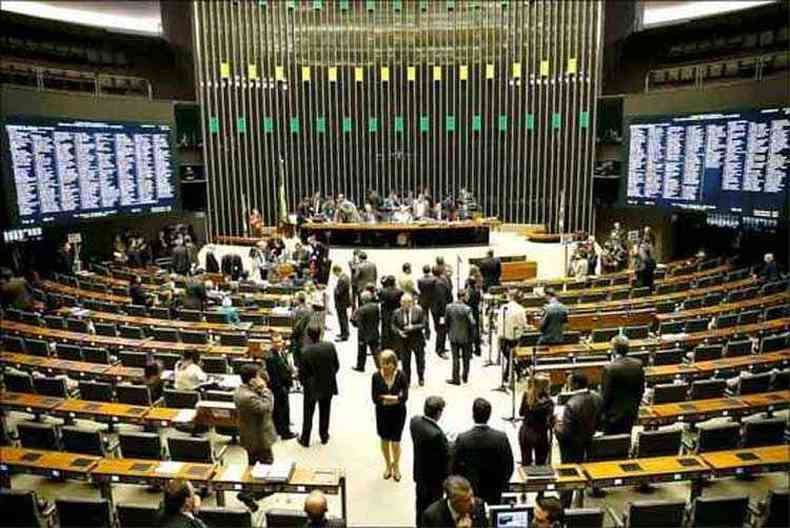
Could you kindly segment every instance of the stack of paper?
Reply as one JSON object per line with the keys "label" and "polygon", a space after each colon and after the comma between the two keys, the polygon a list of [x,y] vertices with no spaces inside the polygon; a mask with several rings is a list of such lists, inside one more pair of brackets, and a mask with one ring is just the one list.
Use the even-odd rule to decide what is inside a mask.
{"label": "stack of paper", "polygon": [[181,471],[184,466],[183,462],[164,461],[159,463],[155,471],[157,474],[164,475],[173,476],[177,474]]}
{"label": "stack of paper", "polygon": [[256,463],[250,472],[253,479],[259,479],[274,482],[289,482],[295,468],[295,464],[292,460],[286,462],[281,462],[270,465]]}

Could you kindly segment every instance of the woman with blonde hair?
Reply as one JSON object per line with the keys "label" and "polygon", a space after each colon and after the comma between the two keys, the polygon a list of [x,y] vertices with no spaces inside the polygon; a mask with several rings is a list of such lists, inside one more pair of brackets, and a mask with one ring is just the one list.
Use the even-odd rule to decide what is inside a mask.
{"label": "woman with blonde hair", "polygon": [[398,369],[398,358],[392,350],[383,350],[379,356],[379,370],[373,374],[371,392],[376,411],[376,418],[377,432],[381,441],[381,450],[386,464],[386,468],[383,476],[385,480],[391,477],[396,481],[400,481],[401,475],[399,468],[399,463],[401,451],[400,442],[406,418],[406,402],[408,398],[409,383],[404,373]]}
{"label": "woman with blonde hair", "polygon": [[529,378],[526,389],[523,395],[520,412],[523,419],[519,434],[519,441],[522,458],[522,466],[532,465],[534,459],[535,465],[545,465],[548,459],[549,449],[550,430],[553,420],[554,404],[549,395],[550,380],[547,376],[534,375]]}

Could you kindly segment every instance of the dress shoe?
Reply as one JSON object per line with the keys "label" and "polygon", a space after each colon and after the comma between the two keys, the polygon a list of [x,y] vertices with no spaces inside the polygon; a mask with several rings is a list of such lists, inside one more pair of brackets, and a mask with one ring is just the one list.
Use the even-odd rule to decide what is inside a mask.
{"label": "dress shoe", "polygon": [[259,509],[257,502],[253,499],[251,495],[244,493],[237,494],[237,498],[240,502],[244,503],[251,512],[254,513]]}
{"label": "dress shoe", "polygon": [[292,432],[288,432],[280,436],[281,440],[286,441],[286,440],[290,440],[297,437],[298,436],[294,433]]}
{"label": "dress shoe", "polygon": [[459,385],[461,384],[460,382],[456,380],[449,379],[445,381],[449,384],[455,385]]}
{"label": "dress shoe", "polygon": [[348,337],[342,337],[342,336],[335,339],[335,342],[343,342],[348,341]]}
{"label": "dress shoe", "polygon": [[302,446],[306,448],[309,448],[309,442],[305,441],[303,438],[299,437],[297,440],[298,443]]}
{"label": "dress shoe", "polygon": [[328,443],[329,439],[329,437],[325,437],[327,438],[321,439],[321,444],[326,445]]}
{"label": "dress shoe", "polygon": [[438,355],[441,359],[446,360],[448,359],[448,356],[446,352],[437,352],[437,357]]}
{"label": "dress shoe", "polygon": [[364,373],[364,369],[356,367],[352,367],[352,370],[359,372]]}
{"label": "dress shoe", "polygon": [[420,379],[418,383],[419,385],[420,386],[424,386],[425,383],[423,379]]}

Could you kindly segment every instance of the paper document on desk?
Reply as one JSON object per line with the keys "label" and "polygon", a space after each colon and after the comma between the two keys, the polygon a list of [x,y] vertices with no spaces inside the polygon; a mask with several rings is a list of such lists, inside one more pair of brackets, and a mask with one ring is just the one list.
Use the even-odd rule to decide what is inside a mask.
{"label": "paper document on desk", "polygon": [[78,308],[76,307],[71,310],[71,315],[75,316],[76,317],[81,317],[86,315],[89,314],[89,310],[82,308]]}
{"label": "paper document on desk", "polygon": [[183,462],[163,461],[165,462],[160,462],[155,472],[161,475],[175,475],[179,473],[183,468],[185,464]]}
{"label": "paper document on desk", "polygon": [[240,322],[232,325],[236,329],[246,330],[250,330],[253,326],[253,322]]}
{"label": "paper document on desk", "polygon": [[287,482],[290,478],[295,468],[295,463],[291,461],[289,462],[281,462],[269,465],[258,463],[256,463],[250,473],[253,479],[259,479],[274,482]]}
{"label": "paper document on desk", "polygon": [[248,466],[244,465],[232,464],[227,466],[220,476],[219,480],[231,482],[242,482],[244,474]]}
{"label": "paper document on desk", "polygon": [[188,423],[193,421],[196,415],[196,409],[181,409],[176,415],[173,420],[174,422],[181,423]]}

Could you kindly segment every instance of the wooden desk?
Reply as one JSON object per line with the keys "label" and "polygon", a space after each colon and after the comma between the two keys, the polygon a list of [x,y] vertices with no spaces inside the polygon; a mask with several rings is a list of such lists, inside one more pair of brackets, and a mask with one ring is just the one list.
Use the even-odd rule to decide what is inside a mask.
{"label": "wooden desk", "polygon": [[73,378],[94,377],[104,377],[104,375],[111,367],[110,365],[93,363],[80,361],[73,361],[50,357],[46,357],[8,352],[0,352],[0,364],[9,365],[21,370],[34,370],[43,373],[50,374],[57,374],[61,373]]}
{"label": "wooden desk", "polygon": [[5,447],[0,447],[0,483],[7,488],[11,488],[11,472],[22,472],[52,478],[66,478],[84,480],[88,479],[91,472],[102,458],[87,455],[54,451],[45,451],[25,448]]}
{"label": "wooden desk", "polygon": [[331,495],[340,495],[341,500],[342,518],[347,518],[347,502],[346,477],[342,470],[335,468],[310,468],[297,465],[288,483],[277,483],[253,478],[250,472],[251,467],[237,464],[229,464],[220,468],[211,480],[212,487],[217,493],[218,502],[224,502],[224,491],[278,492],[291,493],[309,493],[315,489]]}
{"label": "wooden desk", "polygon": [[559,464],[553,465],[555,472],[555,476],[547,479],[543,478],[528,478],[525,467],[519,464],[510,482],[509,487],[510,491],[523,492],[534,492],[560,490],[567,490],[582,489],[587,486],[587,479],[581,466],[576,464]]}
{"label": "wooden desk", "polygon": [[[577,331],[588,333],[595,329],[631,326],[653,325],[656,313],[656,309],[651,307],[634,310],[618,311],[614,311],[599,313],[569,313],[566,328],[568,330]],[[535,324],[540,324],[536,320]]]}
{"label": "wooden desk", "polygon": [[719,477],[734,475],[786,471],[790,470],[790,446],[786,445],[773,446],[706,453],[699,456],[713,469],[714,476]]}
{"label": "wooden desk", "polygon": [[655,405],[649,407],[653,414],[651,418],[644,419],[640,418],[639,423],[646,425],[658,425],[685,422],[691,423],[705,420],[714,417],[736,415],[743,409],[748,409],[747,405],[735,398],[726,397]]}
{"label": "wooden desk", "polygon": [[184,425],[192,423],[196,416],[196,409],[180,409],[154,406],[149,408],[143,417],[144,422],[148,423],[154,426],[169,427],[179,424]]}
{"label": "wooden desk", "polygon": [[79,299],[90,299],[122,305],[129,304],[130,300],[129,296],[123,296],[107,293],[90,291],[66,285],[50,280],[45,280],[41,283],[43,290],[54,292],[63,295],[69,295]]}
{"label": "wooden desk", "polygon": [[381,246],[402,247],[431,247],[475,244],[486,246],[489,242],[489,234],[492,226],[497,223],[496,219],[487,219],[480,221],[432,222],[402,224],[388,223],[365,224],[361,223],[315,223],[309,222],[302,224],[301,230],[308,235],[319,234],[327,237],[329,246],[354,246],[377,247]]}
{"label": "wooden desk", "polygon": [[596,487],[610,487],[629,486],[662,482],[673,482],[700,479],[709,469],[702,458],[692,455],[676,456],[632,459],[601,462],[584,463],[582,466],[589,479],[590,484]]}
{"label": "wooden desk", "polygon": [[70,398],[65,400],[49,412],[53,415],[68,418],[81,418],[110,423],[121,423],[142,424],[144,415],[148,412],[149,407],[128,405],[129,404],[90,401]]}
{"label": "wooden desk", "polygon": [[732,312],[744,311],[754,309],[760,309],[785,303],[790,301],[790,292],[781,292],[772,295],[728,303],[670,313],[656,314],[655,318],[657,324],[665,322],[684,320],[705,317],[710,317]]}
{"label": "wooden desk", "polygon": [[49,412],[64,401],[64,399],[32,394],[5,391],[0,393],[0,407],[4,410],[17,411],[37,415],[43,414]]}

